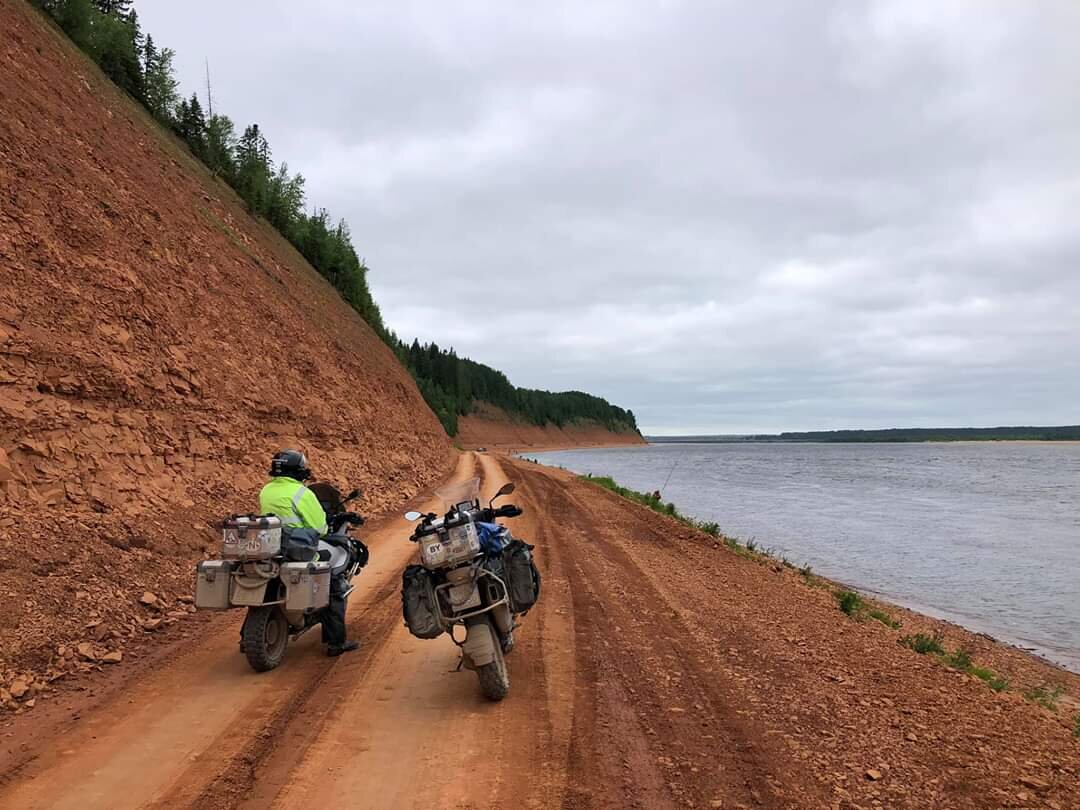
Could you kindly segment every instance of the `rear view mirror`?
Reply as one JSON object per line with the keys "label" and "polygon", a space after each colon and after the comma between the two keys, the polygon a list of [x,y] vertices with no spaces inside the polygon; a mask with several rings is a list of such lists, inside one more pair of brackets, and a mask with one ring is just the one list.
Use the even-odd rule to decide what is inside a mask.
{"label": "rear view mirror", "polygon": [[495,500],[499,497],[512,493],[515,489],[515,485],[511,482],[507,482],[499,488],[499,489],[494,495],[489,502],[489,508],[491,508]]}
{"label": "rear view mirror", "polygon": [[415,511],[409,511],[404,514],[404,517],[407,521],[414,522],[419,519],[423,516],[421,512]]}
{"label": "rear view mirror", "polygon": [[345,501],[350,501],[360,496],[362,492],[358,489],[354,489],[346,496]]}

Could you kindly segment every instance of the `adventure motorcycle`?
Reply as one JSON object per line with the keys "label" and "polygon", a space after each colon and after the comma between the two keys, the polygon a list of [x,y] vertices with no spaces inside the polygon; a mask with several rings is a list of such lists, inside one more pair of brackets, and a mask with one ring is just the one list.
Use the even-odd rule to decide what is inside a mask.
{"label": "adventure motorcycle", "polygon": [[346,504],[360,495],[357,489],[344,498],[334,486],[323,481],[309,485],[327,514],[329,533],[321,539],[314,530],[284,527],[278,516],[234,515],[223,521],[222,559],[203,561],[197,564],[195,599],[196,608],[218,610],[244,606],[248,610],[241,634],[241,649],[252,668],[261,673],[281,664],[289,639],[295,640],[322,621],[321,611],[328,606],[333,579],[340,576],[344,599],[353,589],[350,581],[368,561],[368,548],[358,539],[349,536],[350,527],[363,525],[363,517],[346,509]]}
{"label": "adventure motorcycle", "polygon": [[[405,621],[412,635],[430,640],[446,632],[462,651],[462,665],[477,672],[483,694],[492,701],[502,700],[509,691],[509,678],[504,656],[512,650],[517,617],[526,613],[538,599],[541,579],[532,557],[532,546],[512,537],[508,529],[494,520],[521,516],[522,508],[510,504],[494,509],[494,500],[515,490],[512,482],[502,486],[484,509],[479,505],[479,478],[435,491],[444,501],[445,514],[406,512],[405,520],[420,522],[409,539],[419,544],[421,565],[408,565],[402,577],[402,604]],[[459,638],[458,627],[464,627],[463,638]]]}

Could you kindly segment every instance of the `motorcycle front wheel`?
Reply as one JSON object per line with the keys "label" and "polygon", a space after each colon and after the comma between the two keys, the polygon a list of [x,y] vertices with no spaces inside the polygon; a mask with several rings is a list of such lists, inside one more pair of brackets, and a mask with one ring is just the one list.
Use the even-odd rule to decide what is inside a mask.
{"label": "motorcycle front wheel", "polygon": [[500,701],[507,696],[510,687],[508,671],[505,661],[501,643],[496,643],[493,648],[494,659],[491,663],[478,667],[477,672],[482,692],[486,698],[492,701]]}
{"label": "motorcycle front wheel", "polygon": [[285,614],[278,605],[249,608],[242,632],[244,651],[250,666],[257,672],[265,672],[273,669],[281,663],[288,643],[289,627]]}

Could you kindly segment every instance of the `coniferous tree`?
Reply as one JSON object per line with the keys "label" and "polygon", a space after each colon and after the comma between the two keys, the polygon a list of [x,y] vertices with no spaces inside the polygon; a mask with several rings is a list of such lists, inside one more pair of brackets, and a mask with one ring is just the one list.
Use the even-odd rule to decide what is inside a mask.
{"label": "coniferous tree", "polygon": [[205,161],[207,150],[207,125],[201,104],[196,94],[192,94],[190,100],[183,101],[178,105],[175,117],[177,134],[185,140],[196,155]]}
{"label": "coniferous tree", "polygon": [[228,183],[233,183],[235,179],[235,158],[236,138],[232,121],[226,115],[212,115],[207,123],[206,132],[206,151],[205,160],[209,168],[217,175],[224,178]]}
{"label": "coniferous tree", "polygon": [[271,165],[269,144],[256,123],[246,128],[236,146],[236,190],[254,213],[264,214],[267,210]]}
{"label": "coniferous tree", "polygon": [[103,14],[122,19],[127,19],[132,12],[133,0],[93,0],[94,7]]}
{"label": "coniferous tree", "polygon": [[173,63],[174,51],[169,48],[157,49],[151,36],[147,35],[143,49],[144,102],[149,111],[160,121],[167,125],[172,125],[174,112],[178,104],[178,83],[174,75]]}

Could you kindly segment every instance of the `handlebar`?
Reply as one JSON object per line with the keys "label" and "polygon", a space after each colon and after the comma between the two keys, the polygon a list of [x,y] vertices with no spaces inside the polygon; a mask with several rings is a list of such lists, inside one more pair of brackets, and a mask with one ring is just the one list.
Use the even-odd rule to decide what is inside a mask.
{"label": "handlebar", "polygon": [[359,526],[364,524],[365,520],[362,516],[354,512],[345,512],[329,516],[328,523],[333,533],[336,532],[345,525]]}

